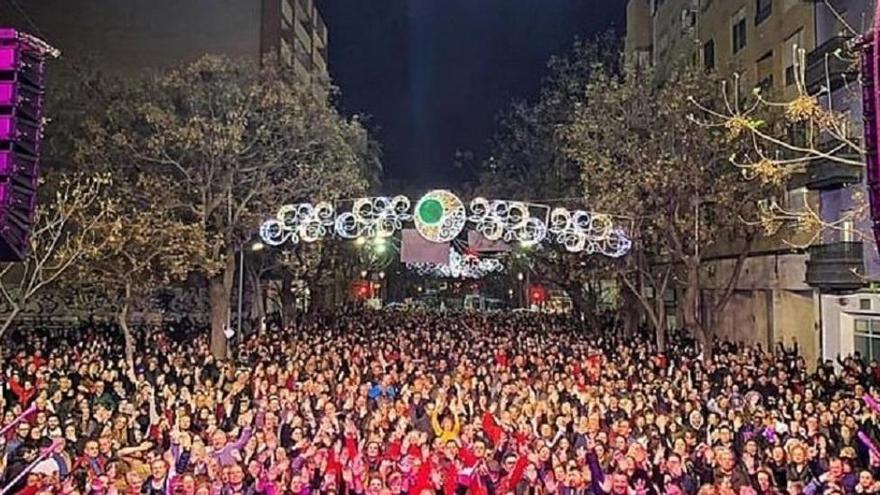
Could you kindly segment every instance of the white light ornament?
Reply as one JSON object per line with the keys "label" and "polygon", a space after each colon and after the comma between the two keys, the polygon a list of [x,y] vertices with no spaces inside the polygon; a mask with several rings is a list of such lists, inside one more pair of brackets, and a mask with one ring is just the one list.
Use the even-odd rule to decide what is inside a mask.
{"label": "white light ornament", "polygon": [[467,219],[464,204],[455,194],[446,190],[433,190],[424,195],[417,203],[415,209],[414,221],[416,229],[423,238],[429,241],[438,243],[449,242],[456,238],[465,227]]}
{"label": "white light ornament", "polygon": [[334,208],[330,203],[321,202],[315,205],[306,203],[285,205],[280,208],[276,217],[263,223],[260,228],[260,236],[267,245],[274,246],[279,246],[285,243],[298,244],[302,242],[311,243],[324,239],[331,231],[334,224],[335,214]]}
{"label": "white light ornament", "polygon": [[563,246],[569,252],[575,253],[600,254],[617,259],[631,250],[632,243],[623,230],[615,228],[612,217],[608,215],[580,210],[570,210],[563,208],[555,208],[551,213],[550,232],[555,242]]}
{"label": "white light ornament", "polygon": [[339,213],[335,221],[335,231],[338,236],[348,239],[355,239],[361,237],[370,238],[379,237],[386,238],[392,236],[403,227],[403,223],[412,219],[412,214],[410,213],[411,201],[405,196],[400,195],[393,197],[372,197],[355,199],[350,212]]}
{"label": "white light ornament", "polygon": [[489,200],[479,197],[472,200],[470,204],[470,215],[468,219],[482,235],[491,241],[517,242],[526,247],[533,246],[540,243],[547,237],[548,229],[545,220],[531,213],[532,207],[547,209],[545,205],[531,205],[524,202],[501,200]]}
{"label": "white light ornament", "polygon": [[462,254],[450,248],[449,260],[448,264],[420,263],[407,264],[408,268],[415,270],[418,275],[423,276],[430,276],[442,278],[480,279],[491,273],[500,272],[504,270],[504,266],[500,260],[493,258],[481,258],[477,256],[469,254]]}

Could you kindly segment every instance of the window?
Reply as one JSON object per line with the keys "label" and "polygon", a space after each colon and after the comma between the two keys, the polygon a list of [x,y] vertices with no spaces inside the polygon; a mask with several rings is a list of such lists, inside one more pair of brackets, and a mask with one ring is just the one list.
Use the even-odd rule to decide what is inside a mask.
{"label": "window", "polygon": [[803,122],[797,122],[789,125],[787,129],[787,135],[790,143],[796,146],[806,146],[807,142],[806,124]]}
{"label": "window", "polygon": [[872,360],[880,360],[880,320],[868,319],[854,319],[854,348],[857,353],[861,355],[863,361],[868,362]]}
{"label": "window", "polygon": [[796,75],[796,67],[799,51],[803,48],[802,30],[798,30],[784,41],[783,54],[783,63],[785,74],[784,83],[786,87],[795,83]]}
{"label": "window", "polygon": [[652,15],[656,14],[656,12],[665,2],[665,0],[653,0],[652,3]]}
{"label": "window", "polygon": [[871,301],[870,299],[862,298],[864,299],[859,299],[859,309],[863,311],[867,311],[871,310]]}
{"label": "window", "polygon": [[733,16],[731,24],[732,28],[732,40],[733,54],[737,53],[745,47],[747,42],[746,34],[745,8],[741,9]]}
{"label": "window", "polygon": [[761,92],[766,92],[772,89],[774,79],[773,74],[773,51],[771,50],[762,55],[756,62],[756,72],[758,81],[757,88],[761,90]]}
{"label": "window", "polygon": [[762,93],[767,93],[772,89],[773,85],[773,75],[771,74],[763,78],[758,82],[757,87]]}
{"label": "window", "polygon": [[786,209],[792,212],[798,212],[806,210],[807,206],[807,187],[799,187],[799,188],[788,190],[786,193]]}
{"label": "window", "polygon": [[703,45],[703,66],[706,71],[710,71],[715,69],[715,47],[714,38]]}
{"label": "window", "polygon": [[772,14],[772,4],[773,0],[756,0],[756,12],[755,25],[759,25],[765,20]]}

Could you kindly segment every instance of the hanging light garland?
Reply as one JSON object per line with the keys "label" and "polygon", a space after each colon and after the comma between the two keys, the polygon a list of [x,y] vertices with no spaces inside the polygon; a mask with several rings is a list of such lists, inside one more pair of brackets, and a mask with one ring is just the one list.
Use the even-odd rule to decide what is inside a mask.
{"label": "hanging light garland", "polygon": [[287,243],[293,244],[317,242],[333,234],[344,239],[372,238],[389,238],[404,228],[405,224],[412,221],[420,235],[426,240],[439,243],[452,241],[460,235],[468,223],[490,241],[516,242],[525,248],[547,241],[562,246],[567,252],[595,254],[616,258],[623,256],[631,250],[632,242],[625,230],[615,225],[613,217],[607,214],[561,208],[551,209],[549,205],[506,200],[491,200],[480,197],[473,199],[467,208],[455,194],[446,190],[433,190],[421,197],[412,209],[412,202],[406,196],[358,198],[354,200],[350,211],[338,212],[331,203],[322,202],[315,205],[305,203],[282,206],[276,217],[263,223],[259,232],[265,244],[277,246]]}
{"label": "hanging light garland", "polygon": [[451,278],[480,279],[489,274],[504,271],[504,266],[500,260],[493,258],[484,258],[471,254],[463,254],[450,247],[449,264],[417,263],[407,264],[407,268],[415,271],[421,276],[429,276],[441,278]]}

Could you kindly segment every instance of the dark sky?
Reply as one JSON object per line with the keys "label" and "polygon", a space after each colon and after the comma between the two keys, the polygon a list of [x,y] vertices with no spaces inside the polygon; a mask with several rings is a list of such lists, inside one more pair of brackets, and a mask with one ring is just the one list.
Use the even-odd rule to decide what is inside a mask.
{"label": "dark sky", "polygon": [[610,28],[622,32],[626,0],[319,0],[318,4],[329,27],[331,76],[342,91],[342,105],[344,112],[367,114],[384,151],[385,180],[411,187],[453,187],[462,181],[462,172],[451,167],[455,150],[472,150],[479,156],[485,154],[495,116],[513,100],[532,97],[537,91],[551,55],[565,53],[578,35],[584,39]]}

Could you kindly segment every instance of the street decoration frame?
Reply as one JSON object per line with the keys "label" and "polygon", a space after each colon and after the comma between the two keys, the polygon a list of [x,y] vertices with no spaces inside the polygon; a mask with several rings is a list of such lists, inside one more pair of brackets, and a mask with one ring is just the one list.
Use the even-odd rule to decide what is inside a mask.
{"label": "street decoration frame", "polygon": [[447,190],[438,189],[427,192],[415,204],[405,195],[356,198],[352,201],[350,210],[339,210],[330,202],[288,204],[281,207],[275,217],[267,220],[260,226],[260,238],[269,246],[317,242],[335,236],[343,239],[374,238],[387,238],[393,236],[411,222],[422,237],[431,242],[441,243],[453,241],[463,232],[468,224],[490,241],[517,243],[526,248],[546,242],[558,246],[571,253],[597,254],[612,258],[621,258],[632,249],[632,241],[628,233],[616,220],[624,218],[608,214],[521,201],[475,198],[467,205],[455,194]]}
{"label": "street decoration frame", "polygon": [[407,263],[406,267],[414,271],[421,276],[430,276],[442,278],[480,279],[490,274],[503,272],[505,268],[501,260],[492,257],[482,258],[470,252],[459,253],[456,249],[450,247],[448,264],[422,263]]}

